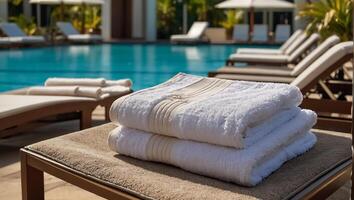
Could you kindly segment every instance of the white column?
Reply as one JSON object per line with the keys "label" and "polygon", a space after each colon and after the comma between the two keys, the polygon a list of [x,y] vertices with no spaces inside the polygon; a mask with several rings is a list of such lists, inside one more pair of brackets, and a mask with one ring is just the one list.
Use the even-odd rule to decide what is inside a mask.
{"label": "white column", "polygon": [[132,37],[135,38],[143,38],[144,36],[143,16],[144,10],[143,12],[144,4],[143,0],[133,0],[132,3],[132,10],[133,8],[132,17]]}
{"label": "white column", "polygon": [[101,15],[102,15],[101,33],[104,40],[110,40],[111,38],[111,4],[111,0],[105,0],[105,3],[103,4],[101,9],[102,9]]}
{"label": "white column", "polygon": [[183,4],[183,34],[186,34],[188,31],[188,11],[187,4],[185,1]]}
{"label": "white column", "polygon": [[263,24],[267,24],[267,12],[265,9],[262,13],[263,17],[262,15],[263,20],[262,18]]}
{"label": "white column", "polygon": [[30,5],[29,0],[23,0],[23,13],[27,18],[28,16],[28,18],[32,16],[31,3]]}
{"label": "white column", "polygon": [[0,19],[6,21],[8,20],[8,0],[0,0]]}
{"label": "white column", "polygon": [[249,10],[243,10],[244,14],[244,24],[249,24],[248,11]]}
{"label": "white column", "polygon": [[297,15],[298,15],[300,10],[299,8],[303,7],[306,2],[305,0],[295,0],[294,2],[296,6],[295,6],[293,22],[294,27],[294,31],[298,29],[304,29],[306,26],[306,22],[305,20],[298,17]]}
{"label": "white column", "polygon": [[146,12],[145,21],[145,39],[148,41],[156,41],[156,3],[157,3],[156,0],[145,0],[146,2],[146,8],[145,14]]}
{"label": "white column", "polygon": [[273,30],[273,25],[274,19],[273,16],[274,18],[273,11],[269,11],[269,29],[272,30]]}

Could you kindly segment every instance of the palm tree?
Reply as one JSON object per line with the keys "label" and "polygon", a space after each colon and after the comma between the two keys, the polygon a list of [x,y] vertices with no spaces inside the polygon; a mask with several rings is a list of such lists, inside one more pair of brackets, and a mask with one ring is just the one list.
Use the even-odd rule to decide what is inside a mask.
{"label": "palm tree", "polygon": [[339,36],[342,41],[352,40],[353,31],[352,30],[352,8],[353,0],[320,0],[320,1],[306,5],[300,13],[299,12],[300,17],[304,17],[308,22],[307,31],[311,33],[313,32],[317,32],[321,34],[322,38],[326,38],[331,35],[335,34]]}

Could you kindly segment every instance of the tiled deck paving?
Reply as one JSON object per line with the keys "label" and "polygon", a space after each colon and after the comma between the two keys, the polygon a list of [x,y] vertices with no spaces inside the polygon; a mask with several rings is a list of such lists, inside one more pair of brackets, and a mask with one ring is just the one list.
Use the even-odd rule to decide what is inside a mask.
{"label": "tiled deck paving", "polygon": [[[71,121],[69,122],[65,122],[49,125],[21,135],[6,139],[0,140],[0,200],[21,200],[20,168],[19,158],[18,155],[18,151],[20,147],[42,140],[68,133],[73,132],[78,130],[78,121]],[[70,184],[64,182],[52,176],[45,174],[45,190],[46,199],[51,200],[71,199],[80,200],[100,200],[101,198],[89,192],[83,190]],[[345,200],[349,199],[351,185],[348,183],[331,196],[329,199],[337,200]],[[97,109],[94,114],[95,125],[103,124],[103,113],[101,109]]]}

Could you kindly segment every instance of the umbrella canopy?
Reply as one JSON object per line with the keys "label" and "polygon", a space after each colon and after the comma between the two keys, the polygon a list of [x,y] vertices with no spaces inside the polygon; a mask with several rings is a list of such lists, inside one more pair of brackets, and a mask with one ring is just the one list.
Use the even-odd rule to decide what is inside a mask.
{"label": "umbrella canopy", "polygon": [[280,0],[227,0],[216,5],[216,8],[229,9],[248,9],[252,8],[259,9],[292,9],[295,7],[294,4],[286,1]]}
{"label": "umbrella canopy", "polygon": [[278,9],[285,10],[290,10],[295,8],[295,4],[286,1],[280,0],[227,0],[225,1],[220,3],[215,6],[216,8],[227,9],[248,9],[250,13],[250,35],[253,31],[254,21],[254,10],[257,9],[263,9],[261,10],[268,9],[274,10]]}
{"label": "umbrella canopy", "polygon": [[55,5],[56,4],[104,4],[104,0],[30,0],[30,3],[37,4]]}

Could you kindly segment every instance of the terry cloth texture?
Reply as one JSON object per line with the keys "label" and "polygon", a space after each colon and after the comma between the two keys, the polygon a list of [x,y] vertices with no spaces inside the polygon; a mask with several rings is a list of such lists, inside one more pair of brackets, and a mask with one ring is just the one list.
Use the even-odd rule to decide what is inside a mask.
{"label": "terry cloth texture", "polygon": [[266,179],[260,184],[252,188],[248,188],[206,177],[194,174],[172,166],[151,162],[144,161],[120,155],[110,150],[107,144],[108,135],[116,126],[112,124],[108,124],[102,126],[89,129],[48,140],[25,147],[31,151],[36,152],[50,159],[58,162],[84,174],[114,185],[142,198],[151,199],[160,199],[164,200],[173,199],[221,199],[225,200],[230,199],[254,199],[275,200],[284,198],[323,172],[345,159],[350,159],[351,155],[351,138],[346,134],[315,133],[318,139],[316,145],[307,153],[292,160],[287,162],[271,176]]}

